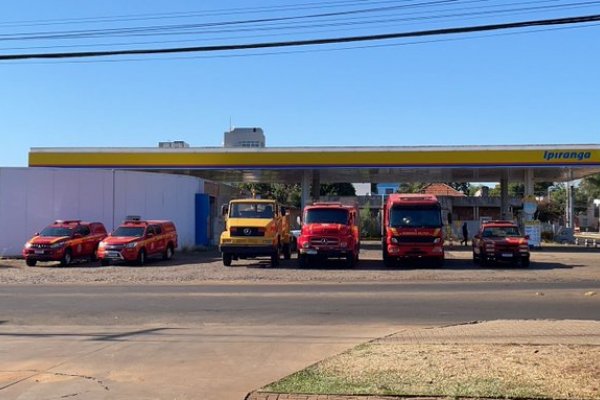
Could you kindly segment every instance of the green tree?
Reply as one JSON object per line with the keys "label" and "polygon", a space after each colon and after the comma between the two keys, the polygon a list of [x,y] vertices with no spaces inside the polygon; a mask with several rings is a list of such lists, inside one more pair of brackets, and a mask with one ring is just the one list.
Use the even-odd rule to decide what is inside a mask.
{"label": "green tree", "polygon": [[354,186],[350,183],[334,183],[330,184],[321,184],[320,191],[320,196],[355,196],[356,192]]}
{"label": "green tree", "polygon": [[469,182],[447,182],[446,184],[458,191],[463,193],[468,196],[470,193],[470,186],[471,186]]}
{"label": "green tree", "polygon": [[600,199],[600,174],[596,174],[583,178],[580,184],[580,188],[588,199],[588,201],[595,199]]}
{"label": "green tree", "polygon": [[427,183],[419,182],[412,182],[408,183],[406,182],[400,184],[398,190],[397,188],[397,193],[420,193],[427,185]]}

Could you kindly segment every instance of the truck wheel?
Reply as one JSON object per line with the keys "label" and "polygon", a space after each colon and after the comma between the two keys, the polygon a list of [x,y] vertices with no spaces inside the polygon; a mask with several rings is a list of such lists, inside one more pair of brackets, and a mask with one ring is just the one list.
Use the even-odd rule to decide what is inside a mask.
{"label": "truck wheel", "polygon": [[345,263],[347,268],[353,268],[355,264],[355,255],[352,253],[348,254],[347,254]]}
{"label": "truck wheel", "polygon": [[491,260],[483,253],[481,253],[480,256],[480,264],[483,266],[490,266],[491,264]]}
{"label": "truck wheel", "polygon": [[223,265],[227,267],[230,267],[232,264],[232,255],[228,253],[223,253],[222,260],[223,258]]}
{"label": "truck wheel", "polygon": [[530,257],[528,256],[526,257],[522,257],[521,260],[521,266],[524,268],[526,268],[530,266]]}
{"label": "truck wheel", "polygon": [[138,254],[136,264],[141,266],[145,264],[146,262],[146,253],[145,249],[141,249]]}
{"label": "truck wheel", "polygon": [[472,255],[473,259],[473,262],[476,264],[480,264],[481,260],[479,256],[479,255],[476,254],[474,250]]}
{"label": "truck wheel", "polygon": [[62,259],[61,258],[60,265],[64,267],[69,265],[72,261],[72,253],[70,249],[66,249]]}
{"label": "truck wheel", "polygon": [[434,265],[436,268],[440,268],[443,267],[445,260],[444,258],[436,258],[434,261]]}
{"label": "truck wheel", "polygon": [[274,268],[275,267],[279,264],[279,252],[277,251],[271,255],[271,257],[270,266]]}
{"label": "truck wheel", "polygon": [[389,255],[387,251],[385,241],[383,244],[383,260],[385,267],[390,268],[392,268],[396,266],[396,261],[391,257]]}
{"label": "truck wheel", "polygon": [[173,247],[170,243],[165,250],[165,251],[163,254],[163,260],[169,260],[173,257],[174,253]]}
{"label": "truck wheel", "polygon": [[298,257],[298,261],[299,265],[301,268],[305,268],[309,266],[309,263],[308,256],[303,254],[299,254]]}
{"label": "truck wheel", "polygon": [[107,259],[101,259],[100,264],[101,262],[101,266],[108,266],[110,265],[110,261]]}
{"label": "truck wheel", "polygon": [[289,260],[291,257],[291,251],[290,244],[284,244],[283,247],[283,255],[285,260]]}
{"label": "truck wheel", "polygon": [[32,267],[36,265],[37,261],[38,260],[32,259],[26,259],[26,265]]}

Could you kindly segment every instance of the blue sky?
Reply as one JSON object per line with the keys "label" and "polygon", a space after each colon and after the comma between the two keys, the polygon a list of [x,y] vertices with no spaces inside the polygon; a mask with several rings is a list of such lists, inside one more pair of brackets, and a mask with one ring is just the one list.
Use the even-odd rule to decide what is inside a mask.
{"label": "blue sky", "polygon": [[[133,57],[73,62],[0,62],[0,166],[26,166],[29,147],[154,146],[161,140],[185,140],[193,146],[221,146],[223,133],[230,126],[264,128],[268,146],[357,146],[600,143],[600,25],[591,27],[505,35],[478,34],[452,37],[449,41],[413,44],[417,39],[371,42],[366,45],[396,44],[392,46],[337,51],[352,45],[306,48],[297,53],[258,55],[273,50],[206,55]],[[210,21],[283,15],[279,12],[227,15],[225,9],[305,4],[310,0],[269,2],[231,1],[154,1],[92,2],[59,1],[4,2],[0,7],[0,35],[44,31],[116,27],[97,24],[15,26],[14,21],[22,21],[213,10],[225,10]],[[600,14],[600,6],[476,19],[455,19],[426,24],[372,26],[363,30],[324,32],[312,35],[323,37],[403,31],[574,15]],[[162,46],[255,42],[302,37],[298,36],[243,37],[243,33],[230,40],[213,36],[202,42],[169,43]],[[10,50],[6,48],[55,45],[59,42],[0,42],[0,54],[58,50],[54,49]],[[189,18],[124,23],[118,27],[205,21],[209,19]],[[99,39],[86,44],[104,44],[113,39]],[[307,14],[325,10],[305,10],[296,13]],[[565,5],[571,1],[545,2]],[[370,7],[369,0],[357,6]],[[489,3],[529,3],[493,1]],[[131,47],[152,47],[158,45],[140,45]],[[431,13],[446,11],[432,8]]]}

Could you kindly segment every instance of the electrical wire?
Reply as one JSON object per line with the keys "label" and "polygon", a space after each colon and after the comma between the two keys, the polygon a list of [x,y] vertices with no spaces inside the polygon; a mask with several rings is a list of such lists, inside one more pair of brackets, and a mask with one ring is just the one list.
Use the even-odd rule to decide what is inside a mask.
{"label": "electrical wire", "polygon": [[0,61],[5,61],[31,59],[61,59],[89,57],[98,57],[132,55],[163,54],[208,52],[273,48],[307,46],[384,40],[426,36],[449,35],[498,30],[513,29],[541,26],[552,26],[570,24],[580,24],[600,21],[600,14],[583,16],[515,22],[507,23],[436,29],[419,31],[390,33],[371,35],[303,40],[241,44],[170,48],[154,49],[142,49],[57,53],[38,53],[22,54],[0,55]]}

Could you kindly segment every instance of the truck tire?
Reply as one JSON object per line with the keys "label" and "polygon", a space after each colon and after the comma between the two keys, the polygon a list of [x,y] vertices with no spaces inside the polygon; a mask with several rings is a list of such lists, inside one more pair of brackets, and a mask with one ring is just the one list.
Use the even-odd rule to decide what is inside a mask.
{"label": "truck tire", "polygon": [[174,253],[173,245],[169,243],[163,254],[163,260],[169,260],[173,257]]}
{"label": "truck tire", "polygon": [[229,253],[223,253],[222,257],[223,263],[224,266],[229,267],[232,265],[232,255]]}
{"label": "truck tire", "polygon": [[36,265],[37,261],[38,260],[32,259],[26,259],[26,265],[32,267]]}
{"label": "truck tire", "polygon": [[353,268],[355,264],[355,255],[352,253],[348,254],[347,254],[345,262],[347,268]]}
{"label": "truck tire", "polygon": [[303,254],[298,254],[298,263],[300,268],[305,268],[309,266],[309,260],[307,255]]}
{"label": "truck tire", "polygon": [[140,266],[144,265],[146,262],[146,253],[145,249],[142,248],[138,253],[136,264]]}
{"label": "truck tire", "polygon": [[528,268],[530,265],[530,257],[528,256],[526,257],[522,257],[520,261],[520,263],[521,267],[526,268]]}
{"label": "truck tire", "polygon": [[279,251],[277,251],[271,255],[270,266],[274,268],[275,267],[279,264]]}
{"label": "truck tire", "polygon": [[291,249],[290,244],[284,244],[283,247],[283,255],[285,260],[287,260],[291,259]]}
{"label": "truck tire", "polygon": [[110,265],[110,261],[107,259],[101,259],[100,263],[102,267],[103,266],[108,266]]}
{"label": "truck tire", "polygon": [[480,264],[481,260],[479,256],[479,255],[476,254],[475,251],[473,251],[472,256],[473,262],[476,264]]}
{"label": "truck tire", "polygon": [[66,249],[60,263],[61,266],[64,267],[68,266],[72,261],[72,253],[71,249]]}

